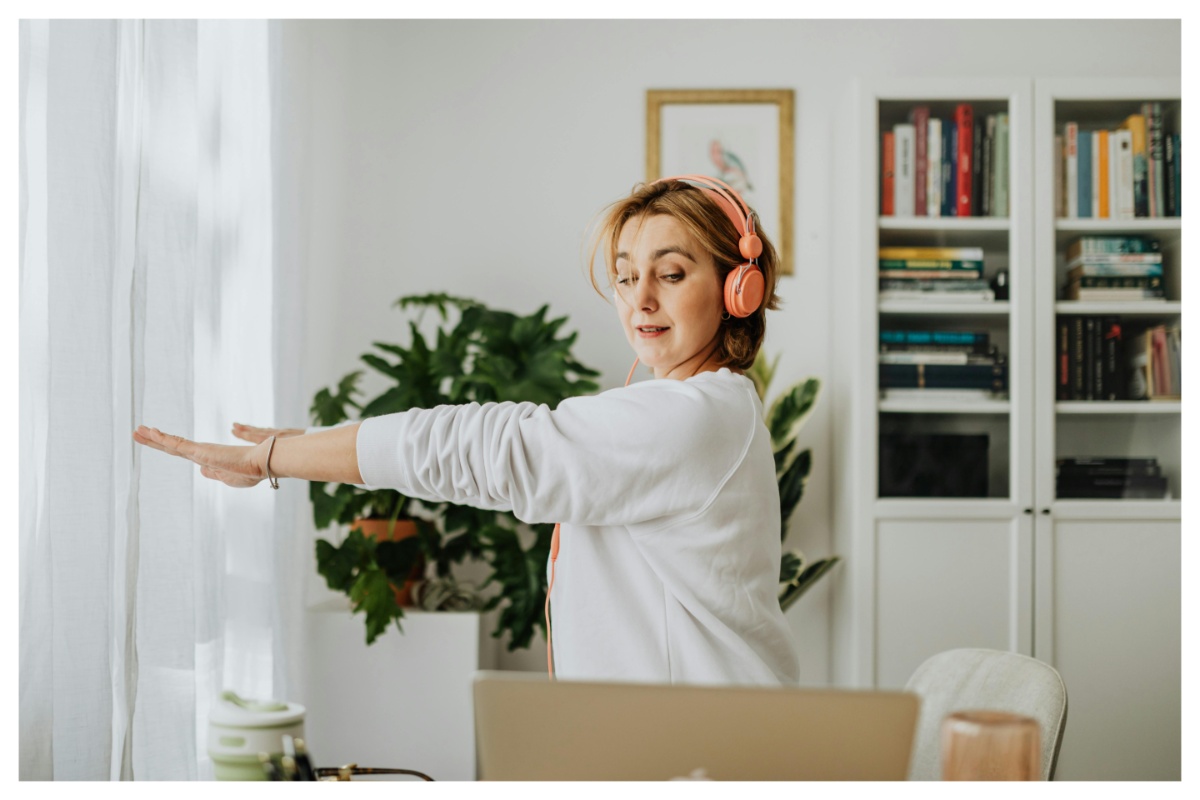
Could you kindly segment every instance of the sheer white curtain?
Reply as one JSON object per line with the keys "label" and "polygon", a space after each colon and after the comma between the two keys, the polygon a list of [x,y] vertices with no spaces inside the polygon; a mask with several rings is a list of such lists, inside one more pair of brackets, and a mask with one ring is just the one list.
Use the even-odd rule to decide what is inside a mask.
{"label": "sheer white curtain", "polygon": [[270,23],[261,22],[127,21],[21,21],[20,40],[20,778],[24,779],[186,779],[212,776],[204,739],[209,704],[223,687],[258,697],[287,696],[282,594],[289,552],[269,488],[236,491],[205,479],[188,462],[135,446],[130,433],[139,422],[200,440],[229,442],[232,420],[271,424],[276,414],[273,319],[278,315],[272,229]]}

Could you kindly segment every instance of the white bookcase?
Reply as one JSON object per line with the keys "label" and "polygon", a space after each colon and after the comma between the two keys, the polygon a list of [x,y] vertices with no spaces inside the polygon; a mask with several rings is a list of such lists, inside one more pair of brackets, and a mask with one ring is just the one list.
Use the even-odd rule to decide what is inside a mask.
{"label": "white bookcase", "polygon": [[[1179,81],[1035,81],[1020,79],[862,79],[846,105],[838,127],[847,131],[837,168],[844,176],[836,200],[841,281],[835,286],[837,318],[847,322],[835,341],[835,433],[842,444],[837,469],[835,550],[846,558],[834,590],[834,676],[841,685],[901,688],[918,665],[936,652],[959,647],[988,647],[1033,655],[1060,668],[1072,703],[1058,774],[1061,779],[1179,777],[1179,539],[1181,504],[1175,501],[1073,501],[1055,499],[1055,458],[1071,456],[1157,455],[1176,498],[1179,494],[1180,405],[1160,402],[1056,402],[1056,314],[1107,313],[1109,307],[1066,306],[1057,300],[1066,243],[1083,231],[1151,231],[1163,241],[1167,271],[1178,270],[1181,232],[1178,219],[1055,220],[1052,149],[1061,114],[1088,112],[1088,120],[1120,122],[1138,100],[1164,100],[1179,106]],[[971,103],[977,118],[1003,111],[1009,118],[1009,214],[1005,217],[885,217],[880,214],[881,136],[918,104],[946,119],[958,103]],[[878,334],[884,327],[986,331],[1008,362],[1008,396],[985,401],[881,400],[878,385]],[[888,432],[988,433],[988,496],[968,499],[879,497],[879,438]],[[1009,300],[955,304],[878,300],[879,246],[983,246],[986,277],[1008,270]],[[1117,312],[1148,320],[1179,313],[1178,279],[1168,305],[1120,305]]]}

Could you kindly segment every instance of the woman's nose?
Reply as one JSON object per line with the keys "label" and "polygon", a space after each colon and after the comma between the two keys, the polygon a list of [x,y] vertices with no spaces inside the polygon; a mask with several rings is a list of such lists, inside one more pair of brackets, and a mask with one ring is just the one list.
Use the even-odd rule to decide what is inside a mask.
{"label": "woman's nose", "polygon": [[653,281],[647,280],[640,280],[635,284],[634,297],[634,305],[638,308],[642,308],[653,307],[656,302]]}

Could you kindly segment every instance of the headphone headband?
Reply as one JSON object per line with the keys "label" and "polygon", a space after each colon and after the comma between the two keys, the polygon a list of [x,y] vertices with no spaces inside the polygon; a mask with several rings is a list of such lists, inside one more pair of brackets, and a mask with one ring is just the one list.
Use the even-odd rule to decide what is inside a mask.
{"label": "headphone headband", "polygon": [[731,219],[741,236],[755,234],[754,221],[750,209],[736,189],[719,179],[701,175],[687,174],[656,179],[652,184],[672,180],[692,183],[705,184],[696,187],[714,199],[719,207]]}

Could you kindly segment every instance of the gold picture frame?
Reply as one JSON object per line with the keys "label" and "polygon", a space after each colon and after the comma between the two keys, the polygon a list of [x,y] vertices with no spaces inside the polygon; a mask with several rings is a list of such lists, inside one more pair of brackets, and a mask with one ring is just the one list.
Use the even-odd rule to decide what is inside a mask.
{"label": "gold picture frame", "polygon": [[779,255],[779,274],[793,275],[794,90],[751,89],[737,90],[651,90],[646,95],[646,180],[653,181],[667,174],[702,174],[721,179],[737,188],[760,218]]}

